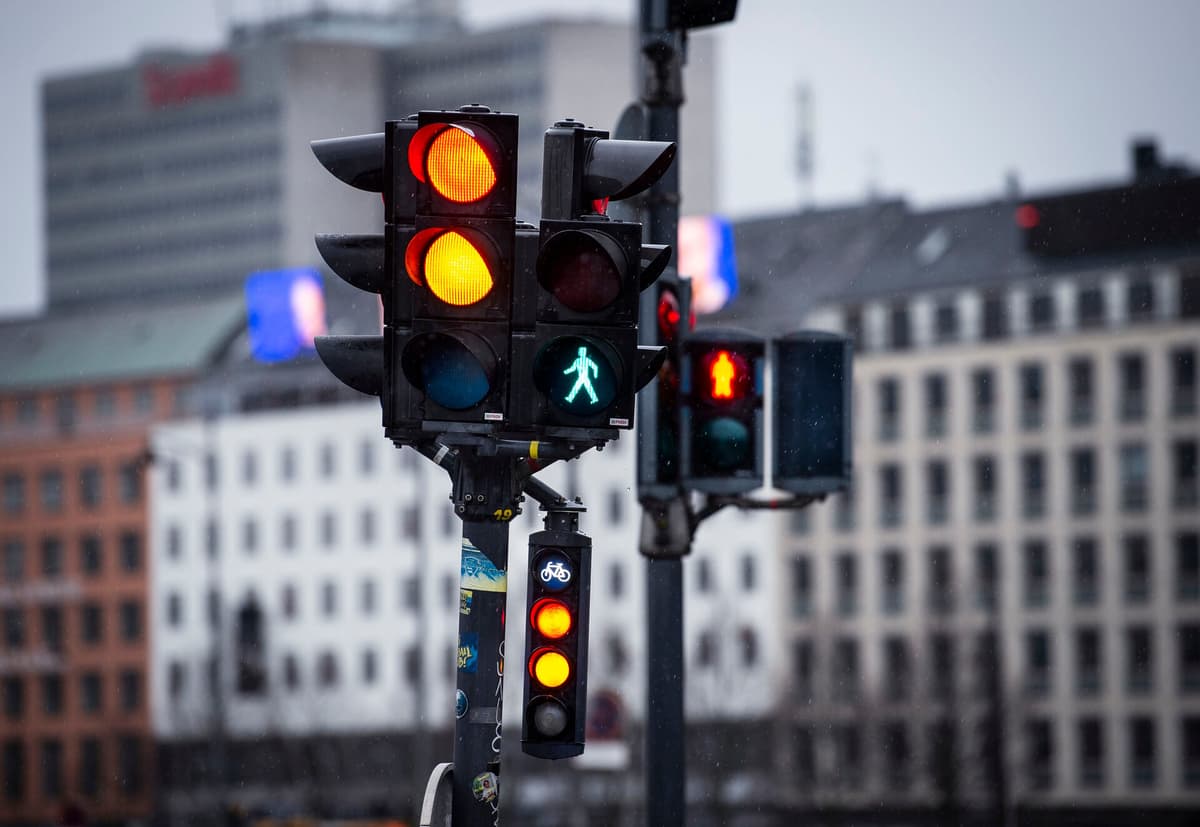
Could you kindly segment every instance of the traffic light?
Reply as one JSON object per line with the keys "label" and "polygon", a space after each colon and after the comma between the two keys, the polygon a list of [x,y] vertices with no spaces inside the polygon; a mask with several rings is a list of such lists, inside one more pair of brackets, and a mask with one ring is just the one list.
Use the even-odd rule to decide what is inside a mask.
{"label": "traffic light", "polygon": [[654,376],[665,355],[657,348],[638,348],[638,307],[640,293],[652,285],[668,264],[673,251],[666,245],[642,244],[640,223],[614,220],[605,215],[609,201],[628,198],[648,188],[669,166],[675,155],[674,143],[610,140],[606,131],[587,128],[573,121],[561,121],[546,132],[541,226],[533,275],[535,280],[518,299],[519,304],[531,297],[535,308],[534,331],[523,347],[521,370],[528,369],[537,393],[528,397],[527,422],[537,427],[586,428],[632,428],[636,392]]}
{"label": "traffic light", "polygon": [[586,717],[587,661],[591,539],[577,531],[538,531],[530,536],[527,593],[527,625],[521,742],[523,751],[535,757],[555,759],[580,755],[584,748]]}
{"label": "traffic light", "polygon": [[852,346],[850,338],[826,332],[807,331],[793,333],[773,341],[773,415],[774,441],[773,486],[802,495],[822,495],[846,489],[850,485],[852,470]]}
{"label": "traffic light", "polygon": [[655,341],[664,347],[667,355],[658,373],[658,383],[645,393],[655,393],[654,422],[648,429],[653,435],[653,444],[639,453],[639,491],[656,491],[664,500],[678,490],[680,478],[680,456],[679,411],[681,382],[682,342],[694,325],[694,316],[691,309],[691,281],[670,273],[661,277],[655,284]]}
{"label": "traffic light", "polygon": [[682,401],[681,429],[683,436],[681,473],[685,487],[708,493],[733,494],[752,490],[762,485],[763,421],[762,411],[763,393],[762,367],[765,345],[761,337],[742,331],[721,328],[693,333],[683,344]]}
{"label": "traffic light", "polygon": [[398,365],[405,381],[393,383],[394,405],[414,420],[486,423],[502,423],[507,419],[510,320],[514,263],[518,117],[473,105],[454,111],[421,111],[417,117],[417,127],[407,146],[405,165],[413,180],[414,226],[389,263],[392,279],[410,284],[411,328],[391,330],[387,343],[392,365]]}

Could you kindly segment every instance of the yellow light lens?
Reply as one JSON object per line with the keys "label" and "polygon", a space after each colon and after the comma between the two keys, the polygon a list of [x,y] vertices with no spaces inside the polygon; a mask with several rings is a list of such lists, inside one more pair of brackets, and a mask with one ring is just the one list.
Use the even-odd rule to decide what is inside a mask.
{"label": "yellow light lens", "polygon": [[531,613],[534,627],[544,636],[551,639],[557,639],[562,637],[570,631],[572,624],[571,614],[567,606],[559,600],[544,599],[536,602]]}
{"label": "yellow light lens", "polygon": [[437,237],[428,247],[423,264],[424,281],[439,299],[451,305],[464,306],[473,304],[484,298],[490,291],[494,282],[487,263],[476,247],[464,236],[454,231],[449,231]]}
{"label": "yellow light lens", "polygon": [[565,656],[556,650],[548,649],[543,649],[534,653],[531,659],[531,672],[541,685],[551,689],[560,687],[570,678],[570,666]]}
{"label": "yellow light lens", "polygon": [[442,131],[433,140],[425,157],[430,181],[437,192],[445,198],[458,203],[471,203],[484,197],[492,190],[496,182],[496,174],[491,161],[483,147],[472,134],[460,127],[450,127]]}

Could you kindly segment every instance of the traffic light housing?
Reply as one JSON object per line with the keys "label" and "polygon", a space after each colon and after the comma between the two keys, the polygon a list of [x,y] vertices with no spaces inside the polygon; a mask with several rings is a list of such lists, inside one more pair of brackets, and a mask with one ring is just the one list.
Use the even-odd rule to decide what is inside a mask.
{"label": "traffic light housing", "polygon": [[588,625],[590,578],[591,539],[585,535],[572,531],[550,530],[530,535],[527,591],[525,667],[521,742],[523,751],[531,756],[554,759],[576,756],[584,751],[586,717]]}
{"label": "traffic light housing", "polygon": [[765,343],[761,337],[744,331],[721,329],[695,332],[683,343],[681,430],[682,434],[681,473],[684,486],[702,492],[718,494],[742,493],[761,487],[763,480],[763,362]]}
{"label": "traffic light housing", "polygon": [[654,285],[655,322],[652,331],[643,331],[643,340],[655,342],[664,348],[666,357],[658,372],[658,380],[654,387],[643,392],[655,394],[653,410],[654,421],[645,429],[651,434],[650,444],[640,449],[638,463],[638,493],[648,492],[660,499],[667,499],[679,490],[681,465],[681,447],[679,406],[682,378],[683,341],[695,325],[691,305],[691,281],[670,272],[662,276]]}
{"label": "traffic light housing", "polygon": [[665,355],[659,349],[638,347],[638,306],[641,292],[651,286],[668,265],[673,250],[665,245],[642,244],[640,223],[613,220],[605,214],[609,201],[632,197],[652,185],[669,167],[675,155],[674,143],[610,140],[606,131],[587,128],[574,121],[561,121],[545,133],[542,216],[532,282],[518,297],[518,305],[531,300],[535,309],[533,333],[524,343],[520,376],[532,376],[535,393],[528,396],[527,422],[538,428],[631,428],[637,391],[654,376]]}
{"label": "traffic light housing", "polygon": [[852,390],[853,346],[848,337],[821,331],[801,331],[773,340],[773,486],[800,495],[819,496],[846,489],[850,486],[852,471]]}

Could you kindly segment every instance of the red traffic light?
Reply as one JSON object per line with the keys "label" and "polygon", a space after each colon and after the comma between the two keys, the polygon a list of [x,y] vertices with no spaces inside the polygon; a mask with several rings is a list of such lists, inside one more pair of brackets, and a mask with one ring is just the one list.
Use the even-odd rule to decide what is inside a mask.
{"label": "red traffic light", "polygon": [[408,161],[411,172],[420,181],[429,183],[440,196],[455,203],[466,204],[477,202],[492,192],[497,182],[497,161],[499,154],[497,143],[485,130],[473,124],[455,123],[434,123],[423,127],[416,132],[408,148]]}
{"label": "red traffic light", "polygon": [[657,320],[661,336],[664,343],[673,343],[678,337],[680,323],[682,319],[678,299],[672,291],[664,290],[660,295],[657,310]]}
{"label": "red traffic light", "polygon": [[550,639],[559,639],[569,633],[573,625],[572,615],[566,604],[559,600],[551,598],[545,598],[536,602],[531,610],[530,617],[533,627],[543,636]]}
{"label": "red traffic light", "polygon": [[743,399],[752,386],[753,380],[747,359],[740,353],[727,349],[717,349],[704,354],[700,360],[700,371],[696,378],[701,397],[717,403],[730,402]]}

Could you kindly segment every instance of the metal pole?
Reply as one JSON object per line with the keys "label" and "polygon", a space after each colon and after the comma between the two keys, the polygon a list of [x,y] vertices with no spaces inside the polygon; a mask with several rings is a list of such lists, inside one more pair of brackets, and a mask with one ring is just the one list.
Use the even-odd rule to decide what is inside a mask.
{"label": "metal pole", "polygon": [[[682,556],[661,556],[657,553],[647,559],[647,696],[645,794],[647,827],[682,827],[685,820],[685,774],[683,604]],[[686,31],[667,29],[667,0],[640,0],[642,86],[641,101],[647,109],[647,139],[678,142],[679,109],[683,102],[682,70],[685,54]],[[645,202],[645,236],[657,243],[676,245],[679,213],[679,157],[650,189]],[[655,392],[642,393],[642,400],[651,402],[639,409],[639,450],[654,451],[658,446],[648,444],[646,420],[657,417]],[[668,507],[667,503],[643,502],[645,509],[662,520],[686,518],[686,509]],[[643,301],[639,322],[643,329],[654,330],[656,309],[651,301]],[[665,535],[680,535],[679,527]]]}
{"label": "metal pole", "polygon": [[503,684],[508,523],[476,521],[464,515],[462,539],[455,734],[452,786],[452,827],[494,827],[499,824],[499,783]]}

